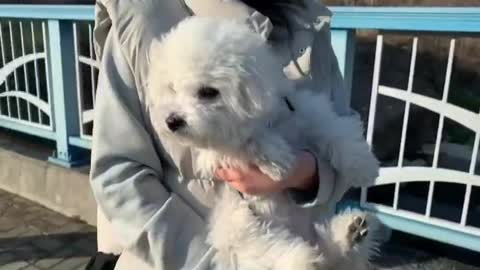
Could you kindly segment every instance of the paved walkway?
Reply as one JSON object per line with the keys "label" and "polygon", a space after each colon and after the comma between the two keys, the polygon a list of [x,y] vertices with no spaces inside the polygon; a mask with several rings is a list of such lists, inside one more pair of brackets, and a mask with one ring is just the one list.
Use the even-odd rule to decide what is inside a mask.
{"label": "paved walkway", "polygon": [[[90,257],[96,250],[96,235],[95,228],[84,223],[63,216],[25,199],[0,190],[0,270],[83,270]],[[446,247],[446,252],[440,252],[436,255],[423,251],[421,247],[442,246],[437,243],[424,240],[413,239],[409,236],[394,234],[393,240],[397,244],[389,244],[381,248],[383,254],[376,260],[377,270],[480,270],[478,258],[478,254],[463,251],[457,252],[453,247]]]}
{"label": "paved walkway", "polygon": [[[448,250],[452,250],[452,254],[445,255],[443,251],[437,254],[423,251],[419,245],[418,241],[410,243],[394,244],[391,243],[383,247],[381,256],[376,261],[376,266],[373,270],[480,270],[480,262],[476,259],[475,254],[465,251],[454,251],[454,248],[448,246]],[[438,245],[438,243],[430,242],[434,245]]]}
{"label": "paved walkway", "polygon": [[95,228],[79,221],[67,218],[61,215],[22,198],[0,190],[0,270],[15,270],[19,269],[38,270],[50,269],[55,270],[83,270],[90,257],[96,250],[96,235]]}

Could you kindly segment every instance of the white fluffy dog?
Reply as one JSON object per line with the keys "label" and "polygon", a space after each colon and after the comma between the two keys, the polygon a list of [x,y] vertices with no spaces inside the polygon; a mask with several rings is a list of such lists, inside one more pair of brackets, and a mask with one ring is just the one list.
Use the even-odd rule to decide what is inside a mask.
{"label": "white fluffy dog", "polygon": [[[183,21],[174,29],[159,40],[153,42],[149,57],[151,66],[148,81],[148,98],[151,103],[154,123],[162,135],[192,148],[197,154],[193,165],[203,177],[212,179],[214,169],[218,167],[245,166],[252,163],[274,180],[281,181],[295,164],[296,150],[311,149],[330,162],[336,171],[338,180],[348,182],[355,186],[371,183],[378,175],[378,163],[362,136],[363,126],[357,119],[336,115],[327,97],[307,91],[295,91],[292,84],[284,75],[276,58],[263,38],[244,23],[231,20],[193,17]],[[217,251],[214,261],[217,270],[265,270],[362,269],[368,260],[375,245],[371,232],[376,228],[375,220],[365,213],[349,212],[334,217],[329,223],[322,225],[312,224],[310,220],[292,220],[299,208],[284,194],[259,198],[241,195],[226,187],[211,214],[210,221],[209,242]],[[308,226],[316,233],[314,239],[304,237],[295,227],[309,222]]]}

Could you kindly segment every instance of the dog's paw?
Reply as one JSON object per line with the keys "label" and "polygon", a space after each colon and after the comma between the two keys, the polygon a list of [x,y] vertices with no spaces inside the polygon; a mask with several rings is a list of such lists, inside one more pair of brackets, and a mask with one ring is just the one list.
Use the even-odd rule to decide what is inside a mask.
{"label": "dog's paw", "polygon": [[328,230],[324,232],[324,237],[331,240],[331,242],[333,249],[339,251],[342,256],[348,256],[354,252],[364,258],[369,258],[376,253],[378,246],[377,236],[380,225],[375,216],[367,212],[355,211],[348,210],[348,211],[337,215],[332,219],[328,225]]}
{"label": "dog's paw", "polygon": [[347,180],[345,181],[352,183],[353,186],[357,187],[361,187],[370,186],[374,184],[377,177],[378,177],[380,168],[379,162],[376,158],[372,153],[368,152],[358,158],[354,162],[350,162],[341,172],[341,176]]}
{"label": "dog's paw", "polygon": [[365,239],[369,232],[368,222],[366,216],[359,215],[355,215],[357,216],[354,216],[352,221],[348,227],[347,240],[350,246],[352,247],[358,244],[359,244]]}
{"label": "dog's paw", "polygon": [[364,150],[363,154],[359,154],[359,156],[350,172],[352,173],[352,181],[355,186],[368,186],[374,184],[375,180],[378,176],[380,169],[380,163],[373,153],[368,150]]}
{"label": "dog's paw", "polygon": [[369,186],[374,184],[376,179],[379,175],[380,165],[379,161],[371,151],[365,141],[348,141],[344,143],[339,143],[331,146],[330,153],[330,162],[344,182],[349,182],[353,187]]}
{"label": "dog's paw", "polygon": [[256,162],[258,167],[260,171],[268,176],[275,181],[282,181],[286,179],[286,178],[290,176],[292,170],[296,164],[296,156],[292,153],[284,153],[281,158],[275,156],[271,156],[263,159]]}
{"label": "dog's paw", "polygon": [[379,172],[380,168],[378,160],[372,154],[359,164],[360,166],[359,173],[354,179],[354,183],[359,186],[366,186],[373,185],[376,179],[379,175]]}
{"label": "dog's paw", "polygon": [[281,181],[287,178],[291,172],[292,168],[296,165],[297,157],[288,143],[281,137],[276,134],[272,134],[268,132],[261,137],[251,146],[252,148],[250,155],[254,158],[254,162],[262,173],[267,174],[273,181]]}
{"label": "dog's paw", "polygon": [[277,166],[274,164],[258,164],[258,167],[260,171],[264,174],[268,176],[274,181],[281,181],[285,179],[288,175],[290,173],[290,169],[289,167],[285,168],[281,166]]}

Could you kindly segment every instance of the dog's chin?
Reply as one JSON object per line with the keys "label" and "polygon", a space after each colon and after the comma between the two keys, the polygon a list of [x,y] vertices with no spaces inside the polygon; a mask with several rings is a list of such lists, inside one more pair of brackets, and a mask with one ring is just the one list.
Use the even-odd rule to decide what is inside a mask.
{"label": "dog's chin", "polygon": [[213,132],[212,133],[213,129],[208,130],[195,128],[196,127],[189,127],[181,129],[174,131],[172,131],[167,128],[162,128],[162,136],[176,142],[178,144],[186,147],[209,150],[215,149],[217,151],[224,151],[229,152],[238,150],[241,146],[245,144],[246,139],[242,139],[238,135],[238,133],[234,135],[235,132],[228,132],[229,135],[223,133],[218,129]]}
{"label": "dog's chin", "polygon": [[191,133],[186,130],[180,130],[173,132],[169,130],[164,130],[164,135],[179,144],[186,147],[195,148],[208,148],[212,147],[209,144],[208,140],[203,140],[199,138],[201,136],[191,134]]}

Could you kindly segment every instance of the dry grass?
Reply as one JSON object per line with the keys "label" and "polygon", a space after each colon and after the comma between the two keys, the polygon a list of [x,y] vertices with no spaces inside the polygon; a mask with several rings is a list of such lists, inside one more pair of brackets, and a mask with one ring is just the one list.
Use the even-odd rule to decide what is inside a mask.
{"label": "dry grass", "polygon": [[[323,0],[328,5],[343,5],[366,6],[471,6],[480,7],[480,0]],[[475,38],[465,37],[457,38],[456,51],[456,64],[480,75],[480,37]],[[420,50],[424,52],[428,52],[440,58],[445,58],[448,52],[449,38],[454,37],[447,34],[439,36],[433,35],[425,35],[421,36],[421,43]],[[400,47],[408,46],[411,43],[411,39],[404,36],[399,36],[391,40],[391,44]],[[359,38],[370,40],[375,37],[375,31],[359,32]]]}

